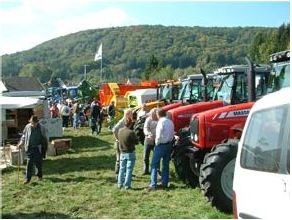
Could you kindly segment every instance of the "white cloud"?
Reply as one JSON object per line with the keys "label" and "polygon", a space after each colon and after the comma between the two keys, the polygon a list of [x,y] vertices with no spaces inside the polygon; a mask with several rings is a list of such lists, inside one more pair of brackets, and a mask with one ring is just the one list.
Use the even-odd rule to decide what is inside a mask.
{"label": "white cloud", "polygon": [[118,8],[109,8],[104,10],[93,12],[95,13],[85,14],[85,15],[72,18],[64,19],[60,21],[57,22],[56,29],[56,34],[58,35],[62,35],[75,32],[82,30],[99,28],[110,27],[123,26],[130,25],[135,23],[135,20],[130,17],[122,10]]}
{"label": "white cloud", "polygon": [[100,8],[94,11],[92,7],[97,8],[98,2],[91,0],[49,0],[45,1],[33,0],[20,0],[19,3],[10,8],[0,7],[0,26],[1,30],[0,39],[0,55],[29,49],[43,42],[56,37],[83,30],[108,27],[125,26],[135,24],[135,20],[129,16],[126,12],[119,8]]}

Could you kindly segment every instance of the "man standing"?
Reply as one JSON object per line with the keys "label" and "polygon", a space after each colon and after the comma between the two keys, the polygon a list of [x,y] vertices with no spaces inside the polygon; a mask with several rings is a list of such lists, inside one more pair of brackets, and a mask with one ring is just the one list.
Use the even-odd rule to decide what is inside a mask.
{"label": "man standing", "polygon": [[65,101],[61,107],[60,111],[62,118],[63,129],[65,127],[67,128],[69,123],[70,109],[67,102]]}
{"label": "man standing", "polygon": [[30,182],[32,175],[33,170],[33,166],[35,165],[37,169],[37,175],[39,180],[42,180],[43,175],[42,170],[42,159],[45,152],[44,153],[44,148],[47,144],[48,141],[45,127],[39,124],[37,116],[31,116],[29,123],[25,126],[22,137],[21,137],[20,141],[17,146],[20,148],[23,144],[27,155],[28,161],[27,160],[26,174],[24,184],[26,184]]}
{"label": "man standing", "polygon": [[125,126],[119,130],[118,135],[119,142],[120,158],[120,165],[118,177],[118,188],[126,187],[124,188],[126,189],[130,189],[131,187],[132,175],[135,163],[136,158],[135,151],[135,145],[138,144],[138,140],[134,131],[129,128],[133,125],[131,119],[127,119],[124,121],[125,125]]}
{"label": "man standing", "polygon": [[137,120],[141,119],[139,118],[145,116],[147,113],[147,107],[145,103],[144,103],[141,108],[138,112],[137,115]]}
{"label": "man standing", "polygon": [[159,118],[156,129],[155,145],[154,150],[151,167],[151,179],[150,184],[148,188],[149,191],[153,190],[157,188],[157,172],[160,162],[161,158],[162,160],[162,170],[161,181],[163,189],[168,187],[169,177],[169,165],[171,154],[172,147],[172,143],[174,136],[174,125],[172,121],[167,118],[166,117],[166,113],[163,109],[159,109],[157,112],[158,120]]}
{"label": "man standing", "polygon": [[144,170],[143,175],[147,175],[150,174],[149,169],[149,160],[151,151],[153,151],[155,144],[155,140],[157,121],[158,123],[157,112],[157,108],[153,108],[152,110],[151,108],[149,115],[146,119],[144,124],[143,131],[145,136],[144,145],[144,152],[143,156],[144,164],[143,168]]}
{"label": "man standing", "polygon": [[131,109],[127,109],[124,113],[124,117],[114,126],[112,130],[115,140],[116,155],[115,172],[118,175],[120,167],[120,152],[119,141],[118,136],[119,130],[125,126],[125,122],[131,120],[129,121],[133,121],[133,113]]}
{"label": "man standing", "polygon": [[116,102],[112,101],[108,108],[109,124],[109,129],[110,131],[113,127],[115,115],[115,103]]}
{"label": "man standing", "polygon": [[92,133],[93,135],[95,131],[98,135],[99,133],[99,128],[97,127],[97,123],[99,126],[100,114],[100,109],[101,111],[99,104],[96,102],[94,102],[91,106],[91,125]]}
{"label": "man standing", "polygon": [[73,128],[75,129],[79,128],[80,117],[79,113],[80,115],[80,108],[78,100],[74,100],[73,109],[72,108],[73,118]]}

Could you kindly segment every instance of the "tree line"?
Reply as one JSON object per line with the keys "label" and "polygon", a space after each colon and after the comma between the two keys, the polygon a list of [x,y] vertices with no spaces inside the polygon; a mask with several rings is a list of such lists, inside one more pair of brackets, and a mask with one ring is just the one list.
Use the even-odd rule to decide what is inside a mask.
{"label": "tree line", "polygon": [[196,73],[201,69],[209,72],[221,66],[244,63],[244,57],[248,56],[256,63],[268,63],[269,54],[282,50],[289,49],[290,29],[289,24],[284,24],[277,28],[249,27],[235,27],[231,28],[217,27],[208,28],[202,27],[151,26],[147,25],[87,30],[54,39],[41,44],[29,50],[2,56],[3,77],[24,76],[37,76],[43,84],[54,78],[58,77],[65,81],[78,83],[84,76],[84,65],[87,65],[87,78],[90,82],[95,84],[100,82],[100,61],[94,61],[94,56],[101,42],[103,46],[102,81],[124,81],[128,78],[155,79],[168,79]]}

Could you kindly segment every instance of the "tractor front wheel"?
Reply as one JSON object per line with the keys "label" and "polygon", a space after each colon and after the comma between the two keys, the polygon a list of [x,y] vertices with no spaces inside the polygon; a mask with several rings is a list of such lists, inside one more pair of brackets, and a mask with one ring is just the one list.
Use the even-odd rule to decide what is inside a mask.
{"label": "tractor front wheel", "polygon": [[206,196],[213,206],[217,207],[220,210],[226,212],[232,212],[232,193],[233,181],[235,162],[237,151],[237,142],[231,141],[233,142],[229,142],[217,145],[214,150],[205,156],[204,161],[200,168],[200,179],[199,177],[200,186]]}
{"label": "tractor front wheel", "polygon": [[175,152],[172,159],[175,167],[175,170],[180,180],[181,180],[188,186],[189,186],[193,188],[197,187],[199,183],[199,179],[192,171],[190,167],[190,159],[181,151],[177,152]]}

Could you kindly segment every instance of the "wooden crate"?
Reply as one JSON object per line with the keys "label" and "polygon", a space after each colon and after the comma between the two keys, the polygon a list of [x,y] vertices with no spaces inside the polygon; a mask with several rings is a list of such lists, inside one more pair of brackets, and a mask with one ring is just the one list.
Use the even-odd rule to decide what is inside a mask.
{"label": "wooden crate", "polygon": [[14,145],[13,145],[7,144],[9,145],[5,145],[5,147],[3,149],[4,152],[3,157],[5,157],[4,159],[10,164],[15,166],[24,164],[25,157],[25,153],[24,149],[21,148],[20,150]]}
{"label": "wooden crate", "polygon": [[72,139],[56,139],[52,141],[52,145],[53,145],[56,152],[56,155],[59,155],[67,152],[70,147],[71,149],[71,145]]}

